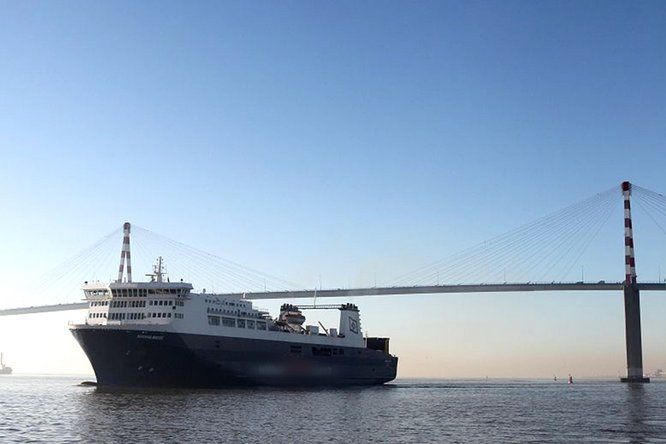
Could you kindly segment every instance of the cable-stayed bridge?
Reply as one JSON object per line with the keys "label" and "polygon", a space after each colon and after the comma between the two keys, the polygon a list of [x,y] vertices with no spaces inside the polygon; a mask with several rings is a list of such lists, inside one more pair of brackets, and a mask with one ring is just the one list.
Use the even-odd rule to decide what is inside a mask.
{"label": "cable-stayed bridge", "polygon": [[[129,256],[129,224],[112,232],[98,242],[44,276],[36,286],[36,294],[62,295],[69,298],[79,294],[82,282],[100,276],[115,280],[108,272],[113,269],[117,257],[109,248],[115,249],[121,230],[125,233],[118,280],[123,280],[123,268],[127,270],[127,279],[131,281],[132,261],[138,257],[148,261],[159,255],[168,257],[173,277],[175,270],[189,281],[204,283],[217,294],[231,295],[248,299],[277,299],[343,297],[457,293],[549,291],[624,291],[627,362],[627,382],[648,382],[643,373],[640,316],[640,291],[666,291],[666,282],[639,282],[637,278],[634,245],[632,210],[632,197],[661,233],[666,234],[666,198],[661,194],[624,182],[620,187],[615,187],[453,255],[407,273],[384,285],[368,287],[327,289],[308,289],[194,248],[139,227],[132,227],[132,246],[139,255]],[[583,279],[567,282],[574,268],[605,226],[620,201],[623,209],[625,278],[588,282]],[[45,303],[0,310],[0,316],[80,309],[87,308],[87,303],[70,301],[60,303]],[[148,269],[144,262],[139,269]]]}

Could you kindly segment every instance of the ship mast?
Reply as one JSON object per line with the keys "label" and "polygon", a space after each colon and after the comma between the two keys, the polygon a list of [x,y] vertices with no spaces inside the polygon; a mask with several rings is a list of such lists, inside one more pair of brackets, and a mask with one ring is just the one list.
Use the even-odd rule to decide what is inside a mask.
{"label": "ship mast", "polygon": [[160,255],[158,258],[157,264],[155,267],[155,271],[156,281],[159,282],[163,282],[163,280],[162,263],[163,259]]}
{"label": "ship mast", "polygon": [[160,282],[158,283],[164,282],[163,277],[166,273],[163,270],[163,259],[160,255],[157,259],[157,263],[153,267],[153,273],[147,274],[145,275],[151,278],[151,282]]}

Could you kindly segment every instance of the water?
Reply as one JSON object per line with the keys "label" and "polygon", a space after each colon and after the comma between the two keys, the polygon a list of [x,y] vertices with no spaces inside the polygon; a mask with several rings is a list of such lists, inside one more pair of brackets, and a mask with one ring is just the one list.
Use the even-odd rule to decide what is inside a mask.
{"label": "water", "polygon": [[329,390],[236,389],[232,390],[174,390],[103,393],[94,388],[77,386],[81,378],[31,377],[0,377],[0,442],[219,442],[404,442],[666,442],[666,382],[655,382],[646,385],[630,386],[614,381],[577,382],[570,387],[565,383],[549,381],[425,381],[403,380],[381,387]]}

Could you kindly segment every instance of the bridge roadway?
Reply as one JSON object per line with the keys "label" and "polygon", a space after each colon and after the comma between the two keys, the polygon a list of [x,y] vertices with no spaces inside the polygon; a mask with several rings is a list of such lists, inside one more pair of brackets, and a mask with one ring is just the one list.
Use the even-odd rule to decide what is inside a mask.
{"label": "bridge roadway", "polygon": [[[607,282],[589,283],[518,283],[484,284],[441,285],[427,286],[373,287],[345,289],[307,290],[294,290],[271,292],[225,293],[221,296],[232,296],[254,300],[311,298],[398,295],[464,293],[546,291],[621,291],[624,287],[624,282],[605,283]],[[84,302],[36,306],[5,309],[0,309],[0,316],[75,310],[88,308],[88,304]],[[666,291],[666,283],[641,283],[636,285],[640,291]]]}

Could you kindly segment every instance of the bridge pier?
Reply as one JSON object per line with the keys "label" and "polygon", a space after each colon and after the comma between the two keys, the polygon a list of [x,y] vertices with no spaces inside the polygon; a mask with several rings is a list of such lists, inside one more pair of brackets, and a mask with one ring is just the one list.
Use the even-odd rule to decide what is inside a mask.
{"label": "bridge pier", "polygon": [[622,378],[620,382],[635,383],[644,383],[651,382],[649,378],[644,376],[643,371],[640,308],[640,299],[639,290],[635,284],[633,285],[624,285],[625,326],[627,367],[627,376]]}
{"label": "bridge pier", "polygon": [[626,181],[621,184],[624,203],[625,257],[625,279],[624,286],[625,324],[627,365],[627,377],[621,378],[621,382],[635,382],[640,383],[649,382],[649,378],[643,376],[640,307],[640,297],[637,282],[631,210],[631,195],[632,187],[630,182]]}

